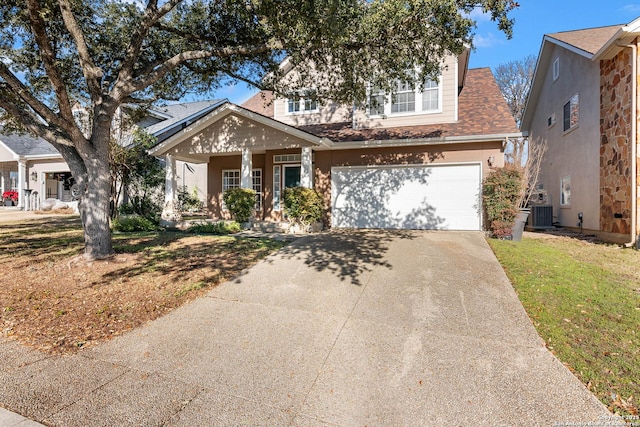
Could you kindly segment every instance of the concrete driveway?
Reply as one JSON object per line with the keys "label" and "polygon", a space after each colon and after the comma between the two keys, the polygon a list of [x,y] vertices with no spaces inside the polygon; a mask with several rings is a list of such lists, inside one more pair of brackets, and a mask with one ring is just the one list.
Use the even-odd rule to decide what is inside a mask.
{"label": "concrete driveway", "polygon": [[206,425],[365,426],[528,426],[611,421],[605,407],[543,346],[503,272],[480,233],[363,231],[326,233],[302,238],[200,299],[152,323],[105,344],[69,357],[46,357],[7,341],[0,343],[0,405],[46,424],[68,426],[157,425],[184,426]]}

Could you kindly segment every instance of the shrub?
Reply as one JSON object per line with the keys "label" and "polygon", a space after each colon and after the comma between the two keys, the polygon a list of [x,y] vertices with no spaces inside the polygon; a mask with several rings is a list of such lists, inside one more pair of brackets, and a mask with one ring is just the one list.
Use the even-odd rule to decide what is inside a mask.
{"label": "shrub", "polygon": [[130,203],[121,204],[118,209],[120,215],[137,215],[145,218],[152,222],[157,222],[163,207],[151,198],[149,197],[139,197],[135,196],[130,198]]}
{"label": "shrub", "polygon": [[515,221],[518,211],[518,200],[522,190],[522,175],[521,171],[513,167],[506,166],[506,167],[493,170],[486,178],[483,185],[483,202],[490,228],[494,237],[505,238],[511,234],[511,229]]}
{"label": "shrub", "polygon": [[190,233],[199,233],[214,234],[223,235],[236,233],[240,231],[241,227],[239,223],[234,221],[232,222],[228,222],[220,221],[222,222],[213,223],[209,222],[203,223],[196,223],[189,227],[187,231]]}
{"label": "shrub", "polygon": [[223,195],[223,200],[233,219],[241,223],[248,221],[253,214],[254,208],[256,201],[256,195],[255,190],[239,188],[233,188],[225,191]]}
{"label": "shrub", "polygon": [[132,215],[128,216],[121,217],[112,221],[112,228],[117,231],[124,232],[149,231],[154,231],[158,229],[157,224],[149,219],[139,215]]}
{"label": "shrub", "polygon": [[285,210],[291,222],[304,225],[308,225],[322,220],[323,206],[322,198],[316,190],[310,188],[300,187],[293,187],[284,189],[284,202]]}
{"label": "shrub", "polygon": [[198,198],[197,194],[197,190],[194,188],[191,194],[188,190],[186,186],[181,186],[178,191],[178,200],[181,211],[192,212],[197,212],[201,210],[203,206],[202,201]]}

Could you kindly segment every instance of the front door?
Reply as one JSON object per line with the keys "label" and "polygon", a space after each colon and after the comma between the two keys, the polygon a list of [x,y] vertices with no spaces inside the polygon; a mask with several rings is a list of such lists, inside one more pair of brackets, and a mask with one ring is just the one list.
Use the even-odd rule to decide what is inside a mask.
{"label": "front door", "polygon": [[284,169],[283,186],[285,188],[300,186],[301,178],[301,165],[284,165]]}

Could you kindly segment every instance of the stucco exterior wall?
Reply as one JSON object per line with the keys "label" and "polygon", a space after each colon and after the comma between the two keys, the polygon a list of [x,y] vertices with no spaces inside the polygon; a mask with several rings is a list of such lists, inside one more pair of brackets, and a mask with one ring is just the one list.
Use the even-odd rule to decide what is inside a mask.
{"label": "stucco exterior wall", "polygon": [[206,163],[199,164],[195,163],[189,163],[180,161],[176,161],[177,185],[180,187],[184,187],[191,193],[195,190],[198,198],[203,202],[205,202],[207,197],[207,179],[208,167]]}
{"label": "stucco exterior wall", "polygon": [[[47,183],[45,174],[48,173],[69,172],[70,170],[66,162],[59,160],[40,160],[36,161],[29,161],[27,164],[27,182],[28,184],[26,188],[37,191],[41,202],[45,200],[47,192],[46,187]],[[31,175],[34,171],[37,175],[37,179],[33,180]]]}
{"label": "stucco exterior wall", "polygon": [[632,122],[633,118],[632,105],[632,90],[633,82],[631,49],[624,49],[612,59],[601,61],[600,68],[601,112],[600,165],[600,223],[602,231],[615,234],[629,234],[631,230],[632,188],[631,174],[633,174],[631,160]]}
{"label": "stucco exterior wall", "polygon": [[211,153],[227,153],[240,152],[244,147],[264,150],[264,146],[274,149],[282,149],[290,147],[309,146],[311,143],[271,127],[265,126],[255,121],[232,114],[225,117],[200,131],[187,141],[182,142],[168,151],[169,154],[173,154],[177,159],[187,161],[192,159],[202,163],[206,163]]}
{"label": "stucco exterior wall", "polygon": [[[494,157],[494,167],[501,167],[505,164],[501,141],[494,142],[432,145],[364,149],[322,150],[314,151],[313,178],[314,186],[323,197],[327,213],[325,221],[330,224],[331,188],[331,168],[335,166],[394,165],[481,162],[483,178],[489,173],[488,158]],[[228,169],[241,169],[241,155],[211,156],[208,165],[207,185],[209,192],[207,198],[207,207],[209,215],[213,218],[228,218],[228,213],[221,210],[222,171]],[[268,150],[264,153],[254,154],[252,158],[253,167],[262,169],[263,210],[256,215],[256,219],[277,220],[282,219],[282,211],[273,211],[273,156],[280,154],[300,154],[301,149],[288,149],[284,150]]]}
{"label": "stucco exterior wall", "polygon": [[[548,195],[549,202],[553,207],[553,215],[561,226],[576,227],[578,222],[578,213],[583,213],[583,228],[589,230],[600,230],[599,174],[600,132],[600,73],[599,64],[555,45],[547,70],[538,70],[538,73],[544,73],[544,81],[529,133],[532,141],[546,141],[548,149],[542,165],[540,182]],[[577,93],[579,97],[579,121],[577,126],[567,131],[563,131],[563,106]],[[571,191],[570,204],[561,207],[561,181],[562,177],[570,177]],[[552,69],[555,58],[559,59],[559,77],[554,82]],[[555,114],[555,123],[548,127],[548,119]]]}

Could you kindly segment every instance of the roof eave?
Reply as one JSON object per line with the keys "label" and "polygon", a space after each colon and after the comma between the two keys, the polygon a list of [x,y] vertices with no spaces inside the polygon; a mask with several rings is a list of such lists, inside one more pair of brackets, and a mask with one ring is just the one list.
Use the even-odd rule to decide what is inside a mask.
{"label": "roof eave", "polygon": [[231,103],[227,99],[221,104],[218,105],[210,112],[195,122],[190,126],[178,132],[150,149],[149,154],[156,156],[160,156],[164,154],[172,148],[183,142],[189,134],[193,134],[202,130],[219,119],[233,113],[267,126],[284,132],[318,146],[330,146],[330,139],[319,137],[315,135],[285,124],[274,119],[267,117]]}
{"label": "roof eave", "polygon": [[179,121],[166,126],[163,128],[156,131],[151,134],[154,136],[156,136],[166,132],[176,127],[180,126],[184,123],[186,123],[193,119],[199,115],[205,115],[214,109],[226,102],[230,102],[226,99],[223,99],[213,104],[196,112],[184,118]]}
{"label": "roof eave", "polygon": [[506,139],[519,138],[524,137],[523,132],[514,132],[510,133],[505,133],[478,135],[471,135],[444,137],[422,138],[383,139],[360,141],[350,141],[338,142],[329,147],[324,149],[347,149],[370,148],[393,147],[404,146],[427,145],[449,144],[462,143],[491,142],[503,141]]}

